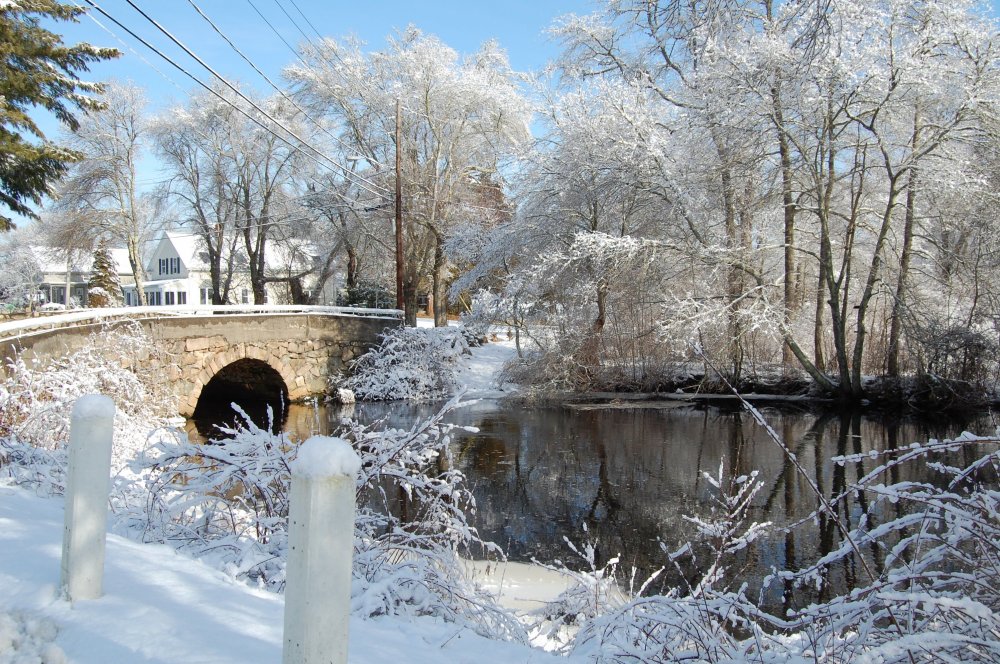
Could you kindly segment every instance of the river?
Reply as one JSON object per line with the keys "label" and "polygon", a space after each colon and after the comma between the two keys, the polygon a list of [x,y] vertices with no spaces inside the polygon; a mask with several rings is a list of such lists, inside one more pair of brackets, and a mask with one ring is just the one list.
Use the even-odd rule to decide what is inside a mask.
{"label": "river", "polygon": [[[961,420],[921,419],[888,414],[843,413],[771,407],[762,410],[769,424],[784,439],[809,477],[803,477],[773,440],[746,413],[724,408],[669,402],[581,406],[527,406],[511,401],[481,400],[450,413],[448,421],[477,428],[479,432],[456,435],[452,444],[456,467],[465,473],[479,506],[472,520],[483,538],[498,543],[513,561],[563,562],[572,567],[586,567],[564,542],[595,542],[599,564],[616,555],[627,579],[633,566],[639,579],[664,566],[668,568],[658,581],[662,589],[694,580],[705,559],[673,568],[666,554],[696,537],[696,528],[687,517],[709,518],[718,513],[717,492],[704,473],[734,477],[757,471],[762,485],[749,516],[752,520],[773,522],[772,532],[731,561],[730,580],[749,583],[752,591],[772,569],[797,569],[840,544],[840,536],[830,520],[814,519],[787,533],[781,528],[810,514],[818,504],[809,479],[827,496],[835,496],[879,462],[874,459],[843,465],[830,462],[831,456],[885,450],[928,439],[953,437],[966,430],[979,435],[994,434],[997,426],[989,412]],[[335,432],[342,416],[369,422],[384,418],[389,426],[407,427],[436,411],[437,404],[371,403],[349,407],[292,405],[285,427],[293,439]],[[890,516],[870,507],[862,494],[839,504],[840,517],[856,525],[863,512],[876,522]],[[857,583],[856,568],[849,564],[834,570],[826,594]],[[769,606],[796,601],[796,591],[773,586],[763,599]],[[926,469],[914,468],[893,473],[886,481],[931,479]],[[799,602],[812,598],[799,592]]]}

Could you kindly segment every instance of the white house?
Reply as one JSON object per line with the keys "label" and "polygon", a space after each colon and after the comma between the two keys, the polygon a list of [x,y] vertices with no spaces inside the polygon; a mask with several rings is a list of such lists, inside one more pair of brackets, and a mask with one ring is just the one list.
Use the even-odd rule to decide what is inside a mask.
{"label": "white house", "polygon": [[[147,253],[146,278],[143,288],[147,305],[164,305],[206,304],[211,302],[211,280],[207,263],[201,258],[196,235],[167,232],[151,244],[152,249]],[[125,288],[125,302],[127,306],[138,305],[138,296],[134,284],[129,288]]]}
{"label": "white house", "polygon": [[[89,252],[72,251],[37,245],[30,248],[42,273],[42,280],[38,287],[40,304],[53,303],[69,306],[86,306],[88,299],[88,282],[92,274],[93,254]],[[128,258],[127,250],[123,248],[109,248],[114,261],[119,280],[125,288],[135,283]]]}
{"label": "white house", "polygon": [[[212,296],[211,277],[206,253],[202,248],[200,237],[192,234],[167,231],[153,245],[146,264],[147,279],[143,287],[147,304],[153,306],[163,306],[193,304],[210,304]],[[266,254],[267,264],[275,275],[293,274],[302,271],[295,268],[314,259],[300,249],[290,252],[279,247],[269,248]],[[229,294],[230,301],[237,304],[250,304],[253,299],[246,267],[239,267],[234,272]],[[287,303],[289,298],[287,285],[282,283],[267,284],[267,300],[272,303]],[[319,304],[336,304],[336,278],[330,278],[319,298]],[[139,303],[134,285],[125,289],[126,306]],[[308,282],[303,285],[307,290],[311,287]]]}

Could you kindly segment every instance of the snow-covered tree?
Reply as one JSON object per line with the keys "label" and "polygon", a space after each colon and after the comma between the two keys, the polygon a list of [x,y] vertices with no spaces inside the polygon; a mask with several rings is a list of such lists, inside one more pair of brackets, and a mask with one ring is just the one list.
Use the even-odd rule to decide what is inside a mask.
{"label": "snow-covered tree", "polygon": [[29,243],[29,239],[23,231],[18,229],[5,236],[0,247],[0,261],[5,266],[0,272],[0,301],[9,306],[33,306],[43,277],[42,271],[36,256]]}
{"label": "snow-covered tree", "polygon": [[[459,222],[482,218],[494,212],[484,191],[502,180],[500,162],[528,137],[529,108],[503,51],[493,42],[463,60],[453,49],[411,27],[389,43],[384,51],[366,52],[358,41],[326,39],[314,48],[306,48],[305,64],[289,66],[285,74],[300,86],[301,96],[315,112],[326,114],[337,122],[338,141],[372,166],[366,173],[365,187],[391,204],[394,178],[397,101],[401,109],[400,141],[406,256],[404,288],[408,320],[414,321],[417,289],[429,285],[434,299],[436,324],[445,325],[448,295],[449,261],[445,248],[450,231]],[[382,235],[388,236],[391,207],[384,206]]]}
{"label": "snow-covered tree", "polygon": [[[967,146],[984,141],[999,89],[994,30],[970,3],[889,1],[872,4],[843,0],[817,5],[764,1],[694,5],[656,0],[609,2],[593,15],[564,17],[553,31],[566,47],[558,65],[564,92],[548,105],[553,122],[534,159],[543,166],[527,176],[519,216],[545,219],[544,230],[572,228],[570,220],[591,218],[594,231],[652,239],[671,252],[659,276],[664,282],[657,319],[665,324],[662,339],[693,338],[711,354],[726,358],[724,372],[738,379],[749,364],[794,360],[819,386],[848,400],[861,398],[863,372],[899,373],[904,356],[913,370],[916,353],[902,354],[919,290],[909,284],[934,245],[932,198],[941,172],[962,173],[967,183],[978,179]],[[605,284],[594,274],[593,330],[606,320]],[[517,252],[499,252],[495,241],[483,249],[500,266]],[[634,226],[645,218],[657,221],[649,229]],[[654,301],[635,292],[634,302]]]}
{"label": "snow-covered tree", "polygon": [[269,281],[265,259],[269,242],[288,232],[290,220],[301,216],[301,209],[294,199],[291,182],[308,149],[297,147],[297,139],[282,127],[295,128],[294,112],[282,98],[258,99],[246,93],[252,104],[218,85],[215,94],[204,93],[193,96],[186,105],[173,109],[156,120],[154,130],[158,153],[164,158],[171,178],[162,196],[174,200],[184,222],[199,236],[207,256],[215,304],[227,302],[234,269],[242,264],[248,269],[255,304],[265,302],[265,284]]}
{"label": "snow-covered tree", "polygon": [[138,167],[147,138],[147,123],[143,114],[146,103],[141,90],[132,84],[113,83],[108,86],[103,109],[86,115],[67,142],[83,156],[60,183],[57,200],[51,213],[44,215],[51,241],[56,246],[68,246],[67,237],[82,234],[89,238],[91,247],[102,237],[126,247],[140,303],[144,301],[143,285],[146,279],[143,248],[151,233],[154,210],[149,196],[142,193],[139,182]]}
{"label": "snow-covered tree", "polygon": [[102,241],[94,253],[93,261],[91,269],[91,276],[88,281],[88,307],[107,307],[120,306],[122,302],[122,287],[118,276],[116,263],[106,243]]}

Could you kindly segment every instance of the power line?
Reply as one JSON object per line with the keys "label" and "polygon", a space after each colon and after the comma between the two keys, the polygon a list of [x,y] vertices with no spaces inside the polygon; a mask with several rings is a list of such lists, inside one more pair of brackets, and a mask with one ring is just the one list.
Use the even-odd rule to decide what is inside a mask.
{"label": "power line", "polygon": [[[109,28],[98,20],[91,12],[87,11],[86,14],[95,24],[108,34],[120,44],[131,52],[143,62],[155,71],[165,80],[184,94],[190,93],[179,84],[171,78],[123,40]],[[172,177],[167,179],[145,180],[140,180],[138,184],[154,186],[168,184],[177,178]],[[212,138],[196,127],[191,128],[201,137],[210,140]],[[308,178],[321,185],[326,185],[311,174],[307,174]],[[74,2],[75,6],[80,9],[85,11],[80,3]],[[347,199],[342,195],[338,194],[343,199]],[[115,21],[120,27],[122,25],[116,21]],[[228,100],[222,99],[227,104]],[[163,57],[162,53],[156,52]],[[128,33],[135,36],[132,32]],[[143,43],[148,47],[150,45]]]}
{"label": "power line", "polygon": [[[196,61],[233,92],[274,124],[282,129],[302,144],[347,174],[355,174],[351,170],[337,162],[314,147],[263,109],[255,102],[211,67],[201,58],[166,29],[158,22],[137,6],[133,0],[125,0],[130,6],[185,52],[190,57]],[[256,123],[290,146],[297,149],[297,147],[259,122]],[[382,188],[376,184],[360,178],[373,186]],[[377,195],[379,192],[371,191]],[[389,192],[388,188],[383,190]],[[249,114],[245,114],[249,118]]]}
{"label": "power line", "polygon": [[93,0],[83,0],[142,44],[165,60],[175,68],[224,103],[228,105],[262,129],[273,135],[298,152],[300,148],[278,134],[231,101],[227,99],[216,90],[202,81],[176,62],[107,12]]}
{"label": "power line", "polygon": [[[239,106],[227,99],[216,90],[205,83],[107,12],[93,0],[85,0],[88,4],[185,75],[224,103],[230,106],[253,123],[293,149],[301,152],[301,148],[270,128]],[[275,124],[283,129],[306,147],[338,168],[346,174],[357,174],[334,161],[312,146],[275,119],[217,73],[202,60],[129,0],[128,3],[167,36],[244,100]],[[376,196],[384,197],[383,193],[361,186]],[[318,164],[316,157],[304,153]],[[385,191],[389,189],[378,187]]]}
{"label": "power line", "polygon": [[300,56],[299,52],[286,40],[257,7],[252,0],[247,0],[248,4],[252,7],[257,14],[274,33],[303,65],[307,65]]}
{"label": "power line", "polygon": [[[286,100],[294,106],[303,116],[314,124],[322,131],[339,144],[349,150],[353,150],[354,146],[349,145],[327,129],[321,121],[314,118],[280,87],[276,84],[247,56],[233,42],[204,12],[193,0],[187,0],[195,10],[238,55],[248,64],[276,91]],[[382,165],[376,161],[368,159],[374,165]],[[351,173],[356,175],[352,168]]]}
{"label": "power line", "polygon": [[[84,0],[91,6],[147,48],[155,53],[179,71],[224,103],[231,107],[260,128],[277,138],[296,151],[302,151],[298,147],[211,87],[107,12],[93,0]],[[316,154],[330,162],[344,173],[367,183],[385,192],[390,189],[377,184],[342,165],[325,155],[282,124],[261,108],[210,67],[206,63],[139,8],[130,0],[125,0],[139,13],[241,98]],[[502,209],[459,202],[458,206],[492,212],[506,212]],[[384,200],[390,199],[385,194],[359,183],[360,188]],[[150,63],[140,56],[143,60],[168,81],[180,89],[179,85]],[[92,17],[95,22],[117,40],[122,43],[108,28]],[[341,194],[335,194],[348,205],[359,201],[349,201]],[[369,211],[376,208],[369,206],[360,210]],[[320,163],[315,157],[309,156],[315,163]],[[316,180],[321,185],[326,184]]]}
{"label": "power line", "polygon": [[296,10],[309,26],[322,41],[323,37],[322,34],[317,30],[315,26],[303,12],[299,7],[295,0],[290,0],[291,3]]}
{"label": "power line", "polygon": [[274,0],[274,2],[294,26],[307,42],[312,43],[310,38],[302,29],[295,20],[278,0]]}
{"label": "power line", "polygon": [[[290,146],[299,150],[285,139],[271,130],[249,115],[241,108],[237,106],[175,62],[169,57],[154,47],[91,0],[85,0],[94,8],[134,38],[223,102],[232,107],[253,122]],[[331,192],[336,196],[347,206],[357,210],[366,211],[371,210],[371,205],[354,207],[359,201],[350,199],[338,192]],[[134,52],[132,48],[127,45],[112,31],[95,18],[88,11],[88,16],[114,39]],[[147,60],[137,53],[142,60],[148,64],[166,80],[183,92],[186,92],[178,84]],[[327,185],[311,174],[306,175],[318,184],[323,186]],[[385,196],[364,187],[360,187],[374,194],[381,200],[385,200]],[[153,184],[166,184],[174,178],[161,181],[153,181]],[[209,138],[195,126],[195,131],[203,137]],[[315,161],[315,157],[309,157]]]}

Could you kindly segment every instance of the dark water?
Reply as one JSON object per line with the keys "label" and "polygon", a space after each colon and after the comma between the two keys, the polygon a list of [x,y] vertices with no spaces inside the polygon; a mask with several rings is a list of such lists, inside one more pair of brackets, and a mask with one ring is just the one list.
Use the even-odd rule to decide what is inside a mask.
{"label": "dark water", "polygon": [[[808,515],[817,508],[817,496],[780,449],[745,412],[689,406],[662,408],[578,410],[565,407],[536,407],[486,400],[453,412],[447,420],[477,427],[480,432],[457,435],[453,444],[456,467],[465,472],[479,507],[473,520],[483,537],[502,546],[512,560],[551,562],[559,558],[571,566],[582,566],[563,540],[596,541],[599,561],[618,555],[624,570],[636,567],[640,577],[668,564],[664,549],[671,552],[695,537],[695,528],[684,516],[710,517],[716,507],[716,491],[702,474],[717,474],[722,462],[726,476],[745,475],[756,469],[763,485],[754,502],[751,519],[773,521],[776,531],[732,562],[730,578],[735,582],[748,581],[753,589],[771,569],[797,569],[840,544],[840,534],[829,519],[813,519],[787,534],[779,528]],[[765,409],[765,418],[791,449],[824,496],[839,496],[853,481],[876,467],[874,458],[841,466],[830,461],[833,456],[889,449],[932,438],[950,438],[966,430],[983,435],[995,433],[997,426],[989,413],[958,421],[924,420],[903,417]],[[385,417],[391,426],[407,426],[437,410],[433,405],[389,404],[359,404],[346,411],[336,407],[291,406],[286,427],[294,439],[334,431],[342,415],[368,422]],[[894,516],[873,510],[862,495],[839,503],[840,518],[855,525],[865,512],[874,523]],[[669,568],[661,580],[666,587],[694,579],[704,560],[681,571]],[[857,571],[849,564],[834,570],[830,587],[833,591],[855,584]],[[883,482],[931,478],[927,470],[916,468],[895,472]],[[772,588],[764,601],[781,603],[782,588]],[[879,551],[870,553],[877,566]]]}

